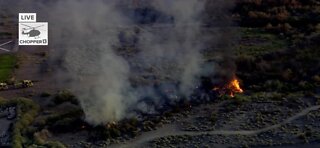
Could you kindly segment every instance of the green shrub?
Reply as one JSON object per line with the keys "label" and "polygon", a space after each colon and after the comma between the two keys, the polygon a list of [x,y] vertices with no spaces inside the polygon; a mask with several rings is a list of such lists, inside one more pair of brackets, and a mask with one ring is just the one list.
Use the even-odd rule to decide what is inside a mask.
{"label": "green shrub", "polygon": [[283,94],[275,92],[270,93],[270,97],[269,95],[270,99],[277,101],[282,100],[284,96],[283,95]]}
{"label": "green shrub", "polygon": [[266,90],[271,91],[276,91],[274,90],[278,91],[276,90],[281,91],[284,87],[284,86],[282,82],[278,80],[269,80],[265,82],[264,87]]}
{"label": "green shrub", "polygon": [[215,123],[217,120],[217,113],[215,112],[211,114],[209,119],[211,123]]}
{"label": "green shrub", "polygon": [[51,95],[51,94],[47,92],[44,92],[40,94],[40,97],[44,97],[42,98],[46,97],[50,97]]}
{"label": "green shrub", "polygon": [[248,55],[240,55],[236,60],[237,65],[239,68],[240,69],[251,71],[255,68],[255,63],[256,65],[255,58],[255,57]]}
{"label": "green shrub", "polygon": [[83,110],[81,108],[77,108],[75,109],[65,113],[57,114],[53,114],[49,116],[45,119],[47,121],[45,121],[47,125],[51,125],[57,122],[58,121],[62,120],[66,118],[70,118],[75,119],[80,118],[83,114]]}
{"label": "green shrub", "polygon": [[12,74],[13,70],[17,60],[16,56],[15,56],[11,54],[1,54],[0,57],[0,82],[2,82],[8,79],[9,79]]}
{"label": "green shrub", "polygon": [[33,140],[34,138],[34,143],[38,144],[39,145],[44,145],[45,143],[45,141],[41,134],[39,132],[35,132],[37,133],[34,133]]}
{"label": "green shrub", "polygon": [[54,103],[58,105],[59,104],[61,104],[65,102],[69,102],[73,104],[78,104],[78,102],[76,98],[71,92],[67,91],[60,91],[54,98]]}
{"label": "green shrub", "polygon": [[300,81],[299,84],[298,84],[301,89],[305,90],[309,90],[314,88],[314,85],[306,81]]}
{"label": "green shrub", "polygon": [[116,138],[114,137],[119,137],[121,134],[120,130],[116,128],[110,128],[109,130],[111,137]]}
{"label": "green shrub", "polygon": [[114,126],[107,127],[105,126],[100,125],[94,128],[94,129],[96,132],[96,134],[94,135],[96,138],[105,140],[107,139],[119,137],[121,135],[121,131],[118,128],[120,127]]}
{"label": "green shrub", "polygon": [[233,98],[229,95],[222,95],[220,98],[223,100],[229,100]]}
{"label": "green shrub", "polygon": [[249,102],[251,101],[251,97],[249,96],[244,95],[240,94],[236,94],[234,98],[234,100],[235,100],[238,105],[239,103],[239,105],[244,103]]}
{"label": "green shrub", "polygon": [[55,141],[49,141],[51,142],[47,142],[44,146],[48,147],[49,148],[66,148],[66,146],[64,146],[61,142]]}
{"label": "green shrub", "polygon": [[39,117],[34,121],[34,125],[41,127],[42,126],[46,125],[46,118],[44,117]]}
{"label": "green shrub", "polygon": [[313,76],[312,80],[317,83],[320,84],[320,76],[318,75],[314,75],[316,76]]}

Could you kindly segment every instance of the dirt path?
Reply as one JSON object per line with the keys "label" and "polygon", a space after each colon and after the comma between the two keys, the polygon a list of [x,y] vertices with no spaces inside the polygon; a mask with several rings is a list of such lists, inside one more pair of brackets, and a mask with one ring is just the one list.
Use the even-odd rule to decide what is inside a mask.
{"label": "dirt path", "polygon": [[45,73],[41,72],[41,65],[46,58],[45,56],[41,56],[40,53],[47,52],[47,48],[33,47],[20,47],[19,51],[16,54],[18,58],[19,68],[14,70],[14,74],[13,75],[16,80],[30,80],[34,81],[34,86],[30,88],[20,89],[14,89],[6,91],[1,91],[0,94],[1,97],[10,98],[22,97],[26,97],[31,98],[31,97],[36,98],[40,93],[45,92],[55,92],[56,89],[55,84],[52,79],[52,77],[49,73]]}
{"label": "dirt path", "polygon": [[185,131],[181,131],[176,124],[166,125],[154,131],[147,132],[124,144],[115,145],[111,145],[112,148],[121,147],[119,148],[134,147],[139,147],[140,145],[145,143],[162,137],[173,136],[179,136],[184,135],[195,136],[207,134],[212,135],[254,135],[262,133],[271,130],[276,129],[299,118],[304,116],[308,114],[309,112],[314,111],[320,109],[320,105],[316,105],[318,106],[312,106],[303,110],[280,123],[271,126],[256,130],[249,130],[229,131],[224,130],[210,131],[201,132]]}

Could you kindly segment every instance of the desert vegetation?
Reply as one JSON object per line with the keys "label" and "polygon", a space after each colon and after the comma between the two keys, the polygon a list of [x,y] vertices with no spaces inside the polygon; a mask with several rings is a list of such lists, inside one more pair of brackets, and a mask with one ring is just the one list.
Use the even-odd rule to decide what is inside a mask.
{"label": "desert vegetation", "polygon": [[13,70],[16,64],[16,57],[14,55],[8,54],[6,55],[0,55],[0,82],[3,82],[10,79],[12,75]]}

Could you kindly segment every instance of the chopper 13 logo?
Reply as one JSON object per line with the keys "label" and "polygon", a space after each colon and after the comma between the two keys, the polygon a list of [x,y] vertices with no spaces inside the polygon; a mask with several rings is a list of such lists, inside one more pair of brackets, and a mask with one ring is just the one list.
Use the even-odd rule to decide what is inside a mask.
{"label": "chopper 13 logo", "polygon": [[48,45],[48,22],[36,22],[36,14],[34,13],[19,13],[19,45]]}

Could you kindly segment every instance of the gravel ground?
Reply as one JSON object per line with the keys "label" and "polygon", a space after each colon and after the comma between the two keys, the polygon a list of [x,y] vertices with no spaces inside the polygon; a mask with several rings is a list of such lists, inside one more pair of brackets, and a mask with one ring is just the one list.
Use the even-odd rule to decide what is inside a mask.
{"label": "gravel ground", "polygon": [[115,142],[120,144],[112,144],[111,147],[272,147],[270,146],[284,147],[305,146],[312,147],[320,145],[320,112],[319,107],[314,98],[305,98],[295,98],[294,101],[285,98],[281,100],[272,101],[261,99],[241,104],[230,109],[226,106],[232,106],[232,101],[228,100],[215,103],[206,104],[195,107],[185,115],[178,113],[171,117],[167,122],[157,129],[149,132],[143,133],[135,139],[128,140],[124,144],[119,141]]}

